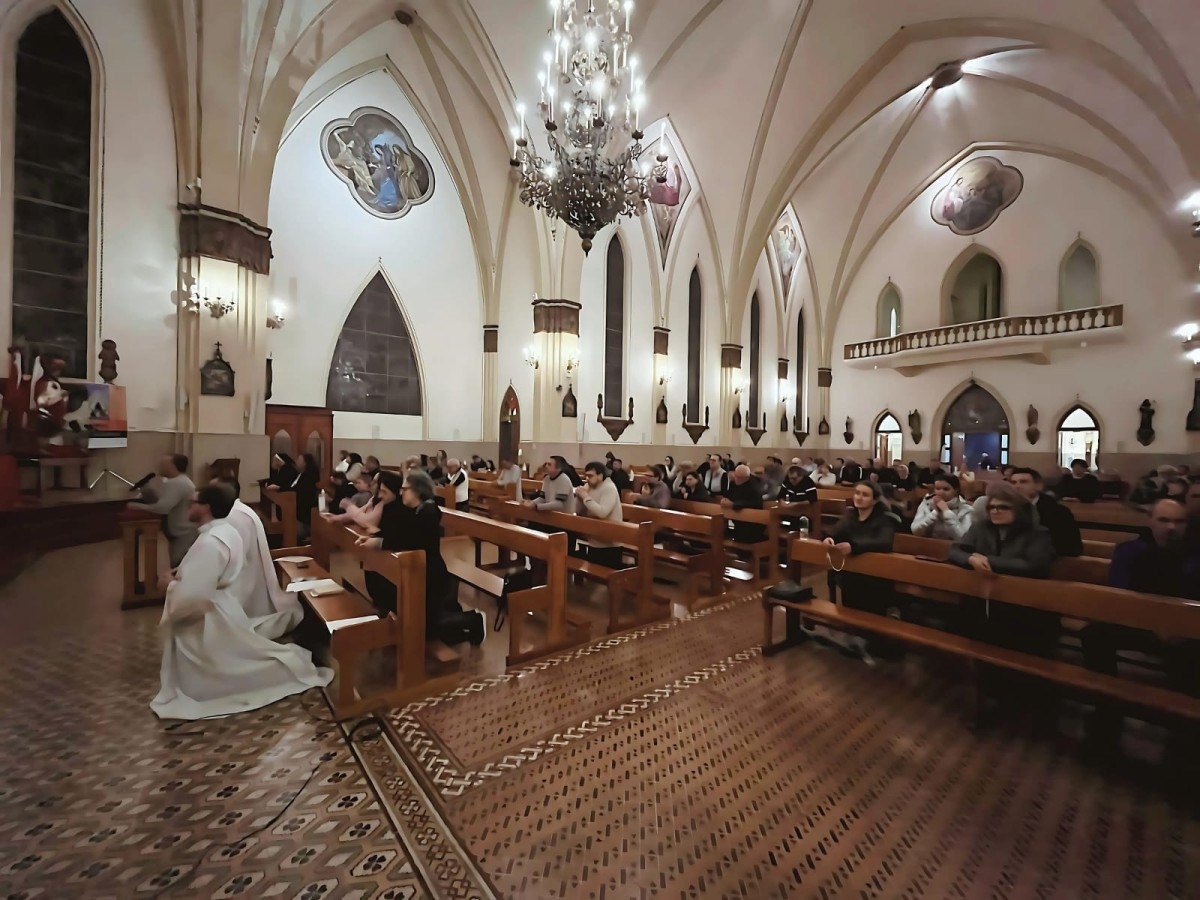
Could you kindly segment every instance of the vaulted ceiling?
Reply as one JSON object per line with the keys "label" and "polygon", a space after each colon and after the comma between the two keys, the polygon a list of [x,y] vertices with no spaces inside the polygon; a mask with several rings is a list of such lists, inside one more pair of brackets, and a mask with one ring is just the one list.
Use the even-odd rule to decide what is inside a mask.
{"label": "vaulted ceiling", "polygon": [[[1200,19],[1193,0],[744,0],[637,0],[634,13],[635,50],[647,75],[648,120],[668,116],[705,196],[732,320],[736,321],[775,220],[789,203],[795,208],[820,267],[814,289],[833,316],[856,265],[900,210],[953,163],[979,147],[1005,148],[1059,159],[1107,179],[1152,213],[1183,262],[1189,257],[1186,198],[1200,187]],[[515,100],[532,93],[551,15],[546,0],[416,0],[406,7],[416,15],[419,53],[405,53],[403,29],[394,19],[397,3],[375,0],[244,0],[242,69],[247,118],[265,123],[256,136],[255,155],[269,157],[298,98],[335,72],[339,50],[380,28],[396,46],[395,63],[410,80],[447,86],[438,116],[471,115],[491,143],[449,139],[447,151],[465,168],[473,157],[492,153],[503,163]],[[474,202],[495,255],[511,195],[482,177]],[[940,62],[968,60],[964,80],[944,91],[925,91],[928,77]]]}

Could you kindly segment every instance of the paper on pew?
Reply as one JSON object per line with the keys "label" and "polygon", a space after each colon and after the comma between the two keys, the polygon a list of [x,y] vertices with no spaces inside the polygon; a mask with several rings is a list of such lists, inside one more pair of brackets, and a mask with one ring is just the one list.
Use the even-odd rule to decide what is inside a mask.
{"label": "paper on pew", "polygon": [[346,627],[367,622],[377,621],[379,617],[376,615],[368,615],[366,616],[356,617],[333,621],[326,623],[329,631],[331,633]]}
{"label": "paper on pew", "polygon": [[318,595],[322,595],[343,592],[343,587],[332,579],[326,578],[322,579],[302,580],[290,583],[286,590],[290,592],[311,592]]}
{"label": "paper on pew", "polygon": [[304,556],[287,556],[278,558],[274,561],[285,563],[303,563],[312,561],[312,557]]}

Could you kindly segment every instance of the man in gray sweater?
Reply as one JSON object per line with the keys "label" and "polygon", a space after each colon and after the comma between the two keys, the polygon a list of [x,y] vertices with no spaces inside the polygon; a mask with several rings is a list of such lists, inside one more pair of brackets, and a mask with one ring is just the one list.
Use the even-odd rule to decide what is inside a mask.
{"label": "man in gray sweater", "polygon": [[574,486],[566,471],[566,463],[562,456],[554,456],[547,462],[541,497],[524,501],[525,506],[545,511],[552,511],[575,514]]}
{"label": "man in gray sweater", "polygon": [[190,506],[196,489],[192,481],[186,474],[189,464],[188,456],[181,454],[163,456],[159,468],[160,482],[156,488],[142,490],[141,501],[128,503],[130,509],[162,515],[162,530],[168,540],[168,551],[170,564],[173,569],[179,566],[187,552],[198,537],[198,527],[189,517]]}

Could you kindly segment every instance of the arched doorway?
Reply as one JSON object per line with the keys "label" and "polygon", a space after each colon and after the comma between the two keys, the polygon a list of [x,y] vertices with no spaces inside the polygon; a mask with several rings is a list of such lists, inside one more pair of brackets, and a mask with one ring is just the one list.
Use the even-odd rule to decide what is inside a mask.
{"label": "arched doorway", "polygon": [[1058,446],[1058,464],[1062,469],[1070,468],[1071,462],[1076,459],[1086,460],[1089,471],[1096,469],[1100,438],[1100,431],[1098,423],[1092,414],[1081,406],[1076,405],[1064,415],[1057,428]]}
{"label": "arched doorway", "polygon": [[979,385],[972,383],[949,405],[942,424],[942,436],[941,461],[957,470],[978,469],[984,460],[992,467],[1007,464],[1009,459],[1009,422],[1002,406],[992,394]]}
{"label": "arched doorway", "polygon": [[900,424],[894,415],[889,411],[885,411],[878,420],[874,433],[874,455],[879,461],[879,465],[885,467],[901,460],[903,449],[903,434]]}
{"label": "arched doorway", "polygon": [[499,442],[498,455],[499,459],[508,459],[519,466],[521,461],[519,457],[520,431],[520,411],[518,398],[514,388],[510,385],[506,391],[502,400],[499,418]]}

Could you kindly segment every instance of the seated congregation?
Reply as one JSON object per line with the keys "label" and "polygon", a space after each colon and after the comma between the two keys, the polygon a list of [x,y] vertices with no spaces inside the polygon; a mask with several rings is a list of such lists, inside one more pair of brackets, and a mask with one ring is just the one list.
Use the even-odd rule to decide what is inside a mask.
{"label": "seated congregation", "polygon": [[[658,464],[628,467],[612,454],[581,467],[554,455],[536,473],[523,472],[508,458],[494,466],[478,456],[466,465],[441,453],[410,457],[395,468],[344,450],[338,469],[322,480],[315,458],[275,456],[259,508],[241,503],[237,482],[222,478],[196,490],[187,478],[187,457],[168,457],[137,508],[162,514],[175,571],[167,588],[161,690],[151,706],[163,718],[199,718],[251,709],[314,686],[329,687],[339,716],[394,703],[456,682],[455,667],[486,639],[492,601],[497,632],[510,611],[507,666],[583,643],[593,637],[570,586],[584,579],[608,589],[609,633],[675,615],[724,598],[764,589],[767,654],[816,638],[874,665],[920,648],[971,659],[977,675],[981,716],[1031,716],[1036,729],[1054,730],[1062,700],[1069,695],[1086,703],[1086,750],[1111,755],[1120,744],[1122,715],[1152,713],[1171,728],[1170,752],[1192,752],[1200,702],[1200,480],[1163,465],[1107,501],[1075,466],[1046,483],[1038,471],[1018,466],[953,474],[935,459],[927,466],[768,457],[760,467],[715,452],[700,467],[668,457]],[[392,649],[395,678],[382,693],[367,694],[350,670],[366,652]],[[360,587],[330,580],[331,552],[349,553],[364,571]],[[459,601],[460,583],[487,584],[470,574],[490,573],[497,584],[466,610]],[[270,547],[280,509],[295,517],[296,546]],[[460,563],[445,542],[470,537],[476,564]],[[776,608],[784,607],[788,636],[774,641]],[[483,561],[485,544],[496,547],[496,562]],[[528,631],[535,618],[544,632],[540,641]],[[824,582],[834,603],[815,597]],[[671,594],[672,573],[687,590]],[[332,668],[314,665],[310,649]]]}

